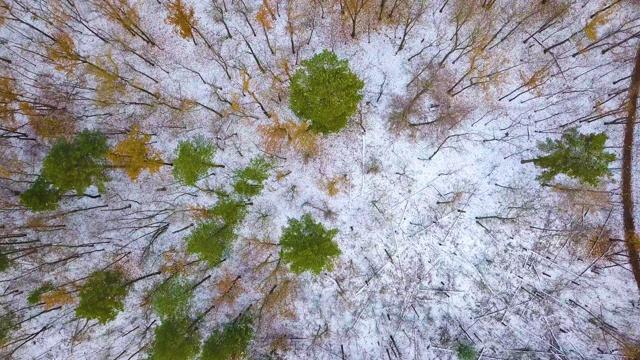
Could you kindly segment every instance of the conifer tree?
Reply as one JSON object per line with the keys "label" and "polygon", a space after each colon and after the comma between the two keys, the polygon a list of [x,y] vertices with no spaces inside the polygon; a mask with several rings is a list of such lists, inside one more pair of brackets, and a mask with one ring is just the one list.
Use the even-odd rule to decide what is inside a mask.
{"label": "conifer tree", "polygon": [[12,265],[12,261],[6,254],[2,253],[0,253],[0,272],[4,272],[8,270],[11,266]]}
{"label": "conifer tree", "polygon": [[320,133],[325,133],[337,132],[346,126],[347,119],[354,114],[362,97],[360,90],[364,87],[364,83],[359,79],[357,75],[350,71],[347,60],[339,60],[335,53],[325,50],[310,59],[301,62],[302,68],[296,71],[291,79],[290,94],[290,107],[299,118],[311,121],[310,130]]}
{"label": "conifer tree", "polygon": [[256,158],[252,159],[248,166],[240,170],[235,173],[235,181],[233,187],[236,193],[243,196],[250,197],[258,195],[262,190],[264,186],[263,183],[268,177],[271,164],[261,156]]}
{"label": "conifer tree", "polygon": [[176,179],[182,183],[187,185],[194,186],[200,177],[206,175],[209,169],[213,167],[224,167],[213,163],[213,157],[215,153],[215,148],[212,143],[200,137],[197,137],[190,141],[181,141],[176,149],[177,158],[173,162],[173,174]]}
{"label": "conifer tree", "polygon": [[204,344],[200,360],[230,360],[243,358],[246,354],[248,346],[253,336],[252,319],[247,316],[243,316],[228,324],[224,325],[221,330],[216,328]]}
{"label": "conifer tree", "polygon": [[13,312],[11,312],[0,316],[0,347],[2,347],[9,342],[10,338],[12,332],[18,328],[18,327],[15,315]]}
{"label": "conifer tree", "polygon": [[339,256],[341,252],[338,246],[333,240],[334,236],[338,233],[338,229],[327,230],[323,224],[314,221],[310,214],[304,214],[300,220],[294,219],[289,219],[288,227],[284,228],[280,241],[280,245],[282,246],[281,257],[284,261],[290,264],[290,270],[299,275],[307,270],[317,275],[324,270],[332,271],[333,267],[333,258]]}
{"label": "conifer tree", "polygon": [[546,182],[550,181],[560,174],[564,174],[581,182],[596,186],[600,183],[602,177],[611,175],[608,167],[609,163],[616,161],[616,155],[605,151],[605,143],[608,138],[605,133],[580,134],[575,127],[565,131],[559,141],[547,138],[545,142],[538,143],[538,149],[546,155],[533,159],[520,161],[526,163],[532,162],[535,166],[545,169],[538,177],[539,181]]}
{"label": "conifer tree", "polygon": [[142,170],[146,169],[152,174],[157,172],[163,164],[163,162],[158,151],[149,146],[151,135],[141,133],[138,126],[134,126],[125,139],[109,150],[106,156],[114,166],[121,168],[127,173],[132,180],[136,180]]}
{"label": "conifer tree", "polygon": [[459,345],[456,350],[458,357],[458,359],[463,360],[473,360],[477,359],[478,355],[476,350],[470,345],[466,344],[459,344]]}
{"label": "conifer tree", "polygon": [[206,220],[198,224],[186,239],[187,249],[189,253],[198,255],[201,260],[205,260],[212,267],[216,266],[223,260],[224,256],[235,236],[233,227],[226,224],[218,220]]}
{"label": "conifer tree", "polygon": [[127,294],[123,274],[117,271],[95,271],[89,277],[80,290],[79,294],[80,300],[79,304],[75,311],[76,316],[91,319],[95,319],[102,324],[106,323],[114,319],[120,311],[124,309],[124,301]]}
{"label": "conifer tree", "polygon": [[191,285],[182,281],[178,277],[173,277],[159,285],[154,294],[152,304],[154,309],[161,319],[166,319],[183,318],[187,316],[191,299],[193,298],[193,293],[191,289]]}
{"label": "conifer tree", "polygon": [[43,161],[43,167],[41,173],[41,177],[51,184],[53,188],[62,193],[73,190],[79,195],[83,194],[88,187],[95,185],[100,191],[104,191],[104,182],[109,180],[106,171],[107,167],[104,156],[108,149],[105,136],[97,131],[83,130],[71,143],[63,138],[56,141]]}
{"label": "conifer tree", "polygon": [[149,360],[187,360],[194,359],[200,351],[200,335],[197,329],[190,329],[190,325],[191,321],[186,318],[175,318],[163,320],[162,324],[155,329],[155,339],[149,353]]}
{"label": "conifer tree", "polygon": [[36,179],[30,188],[21,193],[19,197],[20,201],[24,206],[33,211],[51,211],[57,209],[57,204],[61,197],[61,193],[56,189],[41,176]]}

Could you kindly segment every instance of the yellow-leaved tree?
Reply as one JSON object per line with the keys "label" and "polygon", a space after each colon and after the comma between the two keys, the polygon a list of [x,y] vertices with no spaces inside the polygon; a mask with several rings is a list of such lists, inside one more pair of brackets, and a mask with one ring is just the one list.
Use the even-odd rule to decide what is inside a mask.
{"label": "yellow-leaved tree", "polygon": [[122,168],[129,176],[132,180],[136,180],[142,170],[146,169],[152,174],[158,171],[164,163],[160,157],[161,153],[148,144],[152,135],[141,133],[138,126],[134,126],[125,139],[109,150],[106,156],[115,167]]}
{"label": "yellow-leaved tree", "polygon": [[167,3],[167,8],[169,12],[167,19],[168,22],[173,25],[178,34],[185,39],[194,39],[193,30],[197,24],[197,20],[195,17],[195,12],[193,8],[187,5],[181,0],[172,0]]}

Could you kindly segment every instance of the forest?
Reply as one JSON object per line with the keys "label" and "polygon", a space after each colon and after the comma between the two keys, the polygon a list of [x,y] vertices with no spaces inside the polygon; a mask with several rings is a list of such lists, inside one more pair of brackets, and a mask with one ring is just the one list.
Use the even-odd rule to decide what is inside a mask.
{"label": "forest", "polygon": [[395,359],[521,359],[640,359],[640,235],[636,229],[638,190],[638,98],[640,91],[640,0],[0,0],[0,359],[176,360]]}

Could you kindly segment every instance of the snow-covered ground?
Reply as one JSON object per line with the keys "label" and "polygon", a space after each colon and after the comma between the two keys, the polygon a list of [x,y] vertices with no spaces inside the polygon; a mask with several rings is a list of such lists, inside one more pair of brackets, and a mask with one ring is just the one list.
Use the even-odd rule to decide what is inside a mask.
{"label": "snow-covered ground", "polygon": [[[201,262],[187,266],[182,275],[195,282],[211,275],[196,291],[193,314],[207,310],[220,294],[218,284],[225,274],[242,275],[239,285],[243,291],[230,303],[217,306],[197,327],[204,337],[251,305],[257,319],[250,349],[255,359],[270,352],[289,359],[455,359],[458,343],[470,344],[485,359],[620,359],[622,345],[640,338],[640,298],[628,265],[622,237],[618,162],[614,163],[613,175],[601,188],[575,192],[544,187],[535,179],[540,170],[519,160],[535,157],[537,141],[559,137],[565,126],[580,126],[580,132],[607,132],[611,151],[620,155],[622,124],[604,125],[622,116],[618,113],[591,121],[589,117],[622,107],[638,39],[630,40],[602,55],[601,51],[632,36],[640,24],[640,12],[633,1],[618,3],[598,26],[595,41],[584,32],[593,15],[611,1],[496,1],[490,9],[481,8],[483,1],[430,1],[409,32],[403,49],[398,51],[408,15],[402,12],[412,1],[387,1],[387,8],[399,2],[397,20],[378,24],[379,0],[357,21],[357,37],[352,40],[349,15],[341,15],[339,1],[267,1],[274,13],[274,28],[264,31],[255,18],[262,1],[224,0],[224,25],[209,1],[184,0],[195,8],[198,29],[210,43],[182,39],[166,21],[166,1],[134,1],[142,27],[158,45],[151,47],[99,13],[91,0],[75,2],[88,27],[71,19],[52,21],[57,1],[27,1],[23,4],[52,24],[30,15],[16,2],[1,2],[29,22],[53,34],[56,26],[73,35],[78,53],[96,62],[110,54],[121,75],[158,96],[154,97],[129,87],[121,99],[155,104],[96,106],[93,76],[56,70],[45,58],[27,52],[43,52],[43,46],[25,35],[45,40],[41,34],[16,20],[7,20],[0,30],[0,56],[14,62],[0,66],[2,76],[12,75],[27,90],[36,82],[35,73],[53,73],[58,82],[80,80],[70,111],[77,115],[77,128],[101,129],[115,145],[135,123],[152,136],[152,144],[171,162],[177,142],[200,134],[217,142],[216,162],[226,166],[199,183],[200,189],[177,185],[167,165],[155,174],[144,173],[133,183],[123,171],[109,171],[112,179],[101,199],[66,197],[58,212],[109,205],[46,220],[67,226],[52,232],[25,226],[27,222],[53,214],[34,214],[5,204],[0,216],[2,234],[26,233],[19,241],[38,239],[41,244],[79,245],[93,242],[95,252],[62,263],[40,266],[88,249],[52,246],[16,260],[16,266],[0,275],[2,314],[14,311],[22,322],[3,351],[17,359],[142,359],[160,321],[145,302],[145,294],[162,279],[155,276],[135,284],[129,292],[124,312],[106,326],[74,317],[74,303],[49,312],[26,303],[27,294],[47,279],[72,291],[93,271],[116,261],[134,278],[158,270],[170,256],[186,259],[184,239],[195,220],[193,208],[216,204],[217,196],[205,189],[230,188],[234,172],[258,155],[273,158],[275,165],[262,193],[254,198],[227,261],[214,269]],[[259,128],[278,120],[296,119],[287,104],[288,77],[303,60],[324,49],[335,51],[365,83],[360,108],[343,131],[319,139],[320,152],[309,159],[290,149],[267,155]],[[297,218],[309,212],[330,228],[340,229],[335,239],[342,251],[333,272],[316,275],[270,274],[277,263],[257,264],[277,256],[277,248],[257,245],[250,238],[276,243],[288,218]],[[3,137],[0,144],[7,154],[16,154],[26,173],[6,178],[32,181],[50,144]],[[402,97],[413,96],[428,81],[431,91],[419,99],[419,109],[412,122],[436,122],[392,132],[389,120]],[[292,289],[274,309],[258,312],[274,283]],[[7,204],[19,202],[11,191],[23,191],[28,185],[2,177],[0,184]],[[92,35],[90,28],[114,40],[116,35],[143,56],[135,55],[113,40],[107,43]],[[323,184],[335,177],[344,179],[340,193],[331,197]],[[222,118],[199,104],[182,111],[172,108],[187,98],[221,112]],[[593,239],[609,238],[606,253],[593,255]],[[601,38],[602,45],[577,56],[572,55]],[[575,188],[578,184],[558,176],[558,187]],[[485,82],[450,96],[470,84],[468,79]],[[292,25],[295,54],[291,48],[289,21]],[[265,116],[255,98],[263,104],[272,117]],[[153,232],[165,225],[169,227],[156,237]],[[243,78],[249,77],[249,89],[243,89]],[[544,48],[569,40],[545,53]],[[472,68],[471,74],[447,93]],[[18,130],[33,133],[27,124]],[[17,124],[27,122],[18,114]]]}

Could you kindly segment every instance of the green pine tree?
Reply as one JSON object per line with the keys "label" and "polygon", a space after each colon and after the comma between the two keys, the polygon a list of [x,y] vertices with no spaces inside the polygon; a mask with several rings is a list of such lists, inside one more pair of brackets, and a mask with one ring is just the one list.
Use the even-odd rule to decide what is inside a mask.
{"label": "green pine tree", "polygon": [[39,176],[29,189],[20,194],[19,199],[24,206],[33,211],[51,211],[57,209],[57,204],[61,197],[61,193],[57,189],[53,188],[52,184],[47,182],[43,177]]}
{"label": "green pine tree", "polygon": [[174,318],[164,320],[162,324],[155,329],[155,339],[149,351],[149,360],[190,360],[195,358],[200,351],[200,335],[197,329],[189,329],[191,322],[189,318]]}
{"label": "green pine tree", "polygon": [[187,252],[198,255],[201,260],[205,260],[212,267],[218,265],[223,259],[230,246],[231,242],[235,239],[234,228],[218,220],[206,220],[198,224],[192,231],[190,235],[186,237],[187,247]]}
{"label": "green pine tree", "polygon": [[210,142],[201,137],[197,137],[190,141],[180,141],[175,151],[177,156],[173,162],[173,176],[180,182],[186,185],[194,186],[200,177],[206,175],[209,169],[215,167],[224,167],[213,163],[213,158],[215,154],[215,146]]}
{"label": "green pine tree", "polygon": [[51,282],[46,282],[40,286],[29,293],[29,294],[27,298],[28,303],[32,305],[37,305],[40,301],[41,296],[46,293],[51,291],[55,288]]}
{"label": "green pine tree", "polygon": [[[110,181],[106,174],[107,166],[104,156],[108,149],[105,136],[97,131],[83,130],[71,143],[63,138],[56,141],[43,161],[41,176],[52,188],[61,193],[73,190],[79,195],[83,194],[88,187],[95,185],[100,191],[104,191],[104,182]],[[54,194],[47,197],[53,198]],[[51,200],[44,203],[50,204]]]}
{"label": "green pine tree", "polygon": [[161,319],[167,319],[182,318],[188,315],[191,300],[193,297],[193,292],[191,289],[191,285],[183,281],[176,277],[173,277],[168,280],[160,284],[153,294],[152,306]]}
{"label": "green pine tree", "polygon": [[231,360],[243,358],[246,354],[248,346],[253,336],[252,319],[246,316],[244,316],[228,324],[224,325],[222,329],[216,329],[204,343],[203,349],[200,360]]}
{"label": "green pine tree", "polygon": [[325,50],[310,59],[301,62],[302,68],[296,71],[291,79],[290,94],[290,107],[299,118],[311,121],[310,129],[315,132],[327,134],[325,133],[337,132],[346,126],[347,121],[355,112],[363,96],[360,92],[364,85],[357,75],[350,71],[347,60],[339,60],[335,53]]}
{"label": "green pine tree", "polygon": [[78,306],[75,311],[76,316],[91,319],[96,319],[102,324],[106,323],[112,320],[117,316],[118,312],[124,309],[124,301],[127,294],[127,291],[123,274],[117,271],[95,271],[89,277],[80,290],[79,295],[80,301]]}
{"label": "green pine tree", "polygon": [[284,228],[280,241],[282,247],[281,254],[281,258],[285,261],[290,264],[290,268],[294,273],[299,274],[306,271],[310,271],[316,275],[325,270],[331,271],[333,268],[333,258],[339,256],[341,252],[337,244],[333,240],[334,236],[338,233],[338,229],[327,230],[323,224],[314,221],[310,214],[306,214],[299,220],[289,218],[288,227]]}
{"label": "green pine tree", "polygon": [[215,206],[208,210],[208,215],[211,217],[221,221],[234,229],[244,218],[247,212],[247,204],[245,201],[229,195],[223,192],[218,192],[218,201]]}
{"label": "green pine tree", "polygon": [[4,253],[0,253],[0,272],[4,272],[8,270],[11,266],[13,263],[13,261],[5,254]]}
{"label": "green pine tree", "polygon": [[18,329],[17,320],[14,313],[10,312],[0,316],[0,347],[4,346],[9,342],[11,335],[13,331]]}
{"label": "green pine tree", "polygon": [[471,345],[465,344],[459,344],[459,345],[456,350],[457,351],[458,359],[463,360],[473,360],[477,359],[478,355],[476,351]]}
{"label": "green pine tree", "polygon": [[522,160],[521,164],[531,162],[536,166],[544,169],[537,179],[543,182],[548,182],[554,179],[558,174],[564,174],[581,182],[596,186],[600,183],[602,177],[612,175],[608,168],[609,163],[616,161],[616,155],[605,151],[605,143],[608,138],[605,133],[580,134],[575,127],[565,131],[559,141],[547,138],[545,142],[538,143],[538,149],[546,155],[530,160]]}
{"label": "green pine tree", "polygon": [[248,166],[235,172],[235,181],[233,185],[234,190],[237,194],[249,197],[257,196],[262,190],[264,186],[263,183],[269,176],[269,170],[271,169],[271,165],[267,160],[262,157],[259,157],[252,159]]}

